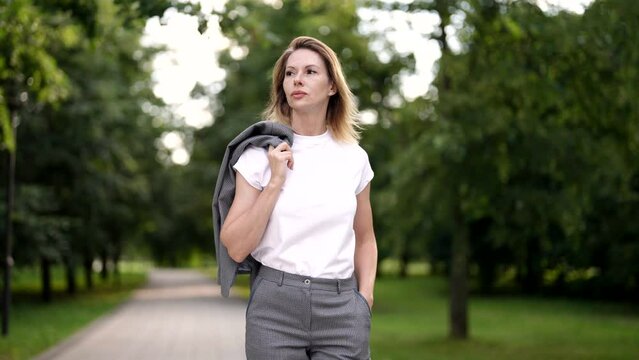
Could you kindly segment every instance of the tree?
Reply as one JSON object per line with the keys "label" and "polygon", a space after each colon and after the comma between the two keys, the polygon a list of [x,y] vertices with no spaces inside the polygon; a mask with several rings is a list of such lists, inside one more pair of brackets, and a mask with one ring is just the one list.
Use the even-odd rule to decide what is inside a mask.
{"label": "tree", "polygon": [[[436,115],[423,112],[412,121],[403,120],[418,129],[419,137],[409,144],[408,150],[397,155],[396,161],[402,165],[399,172],[405,174],[397,180],[397,185],[393,189],[400,193],[399,197],[413,200],[407,204],[423,205],[412,212],[423,215],[430,215],[434,222],[439,222],[443,226],[436,226],[416,217],[403,230],[422,232],[427,229],[445,228],[450,235],[438,238],[450,239],[450,305],[449,309],[450,323],[449,333],[452,338],[467,338],[468,331],[467,299],[468,295],[469,225],[465,213],[469,204],[468,183],[460,178],[460,172],[464,172],[472,161],[466,162],[461,161],[463,151],[456,143],[460,134],[456,131],[449,133],[448,116],[441,111],[441,102],[435,104]],[[414,3],[407,6],[402,4],[382,4],[381,7],[402,8],[410,12],[423,11],[435,12],[440,20],[438,30],[431,36],[438,41],[442,53],[436,82],[437,94],[445,94],[451,91],[451,63],[446,59],[454,57],[448,44],[447,29],[453,14],[462,12],[461,2],[456,0],[434,0]],[[423,121],[425,117],[439,122],[433,124]],[[418,186],[427,177],[429,184]],[[482,6],[475,6],[474,10],[480,10]],[[402,213],[411,213],[410,209]],[[465,1],[466,6],[471,5]],[[433,135],[432,130],[438,135]]]}
{"label": "tree", "polygon": [[[589,273],[610,275],[590,275],[589,283],[597,287],[609,284],[628,295],[635,291],[636,267],[629,262],[636,258],[635,226],[619,226],[636,212],[636,167],[628,156],[637,143],[627,135],[636,132],[636,107],[627,101],[636,91],[636,73],[630,70],[637,66],[636,37],[632,31],[637,25],[635,9],[626,1],[602,1],[596,3],[582,16],[561,12],[550,16],[526,1],[511,3],[477,1],[464,4],[465,24],[459,31],[463,45],[461,53],[443,52],[436,81],[435,112],[428,116],[431,122],[412,120],[420,133],[403,153],[393,157],[403,178],[393,186],[398,198],[413,199],[405,213],[420,211],[433,217],[429,231],[433,239],[450,239],[453,245],[451,255],[451,336],[465,337],[465,288],[468,261],[476,261],[485,288],[490,288],[498,276],[511,266],[516,269],[518,283],[525,293],[538,293],[547,283],[543,278],[551,273],[558,274],[551,286],[563,291],[568,274]],[[417,221],[412,226],[417,229],[424,224]],[[450,236],[438,236],[442,229]],[[416,192],[412,186],[422,184]]]}
{"label": "tree", "polygon": [[[541,290],[546,269],[571,269],[587,267],[583,254],[589,235],[582,230],[590,217],[596,227],[610,225],[601,212],[593,211],[592,194],[617,194],[605,209],[615,208],[626,214],[634,213],[634,193],[631,180],[634,173],[623,148],[634,143],[625,137],[625,126],[635,127],[632,121],[619,127],[619,118],[633,118],[633,107],[620,100],[635,91],[632,72],[623,79],[609,76],[612,56],[618,69],[633,68],[637,62],[631,46],[621,46],[637,40],[625,30],[636,25],[627,1],[597,3],[582,17],[561,12],[551,16],[529,3],[427,1],[410,5],[383,5],[403,7],[410,11],[437,11],[442,20],[436,33],[442,46],[435,91],[428,95],[434,102],[434,111],[422,110],[415,116],[399,115],[391,129],[395,131],[410,126],[417,135],[408,138],[409,147],[389,158],[398,165],[394,172],[401,175],[391,181],[388,197],[402,214],[418,213],[431,220],[405,218],[398,223],[404,233],[430,234],[431,239],[451,239],[450,265],[451,279],[451,337],[467,337],[466,306],[468,260],[477,262],[485,288],[490,288],[501,271],[512,265],[516,267],[520,285],[528,294]],[[445,29],[448,17],[455,12],[464,14],[466,20],[459,32],[463,46],[461,53],[451,53],[447,46]],[[627,254],[634,254],[633,245],[622,240]],[[613,236],[630,238],[635,230],[631,230]],[[582,43],[594,43],[602,46],[583,47]],[[625,280],[631,284],[634,274]]]}
{"label": "tree", "polygon": [[4,275],[3,308],[3,317],[2,332],[5,337],[8,333],[8,320],[10,305],[10,286],[12,259],[11,260],[13,233],[13,206],[14,192],[16,139],[15,130],[20,114],[31,111],[38,105],[57,102],[67,94],[66,78],[56,65],[55,61],[45,49],[45,44],[58,42],[57,31],[69,29],[50,27],[41,21],[39,11],[27,0],[16,0],[0,7],[0,23],[3,24],[0,35],[0,120],[2,147],[7,150],[7,190],[5,212],[5,243],[3,255]]}

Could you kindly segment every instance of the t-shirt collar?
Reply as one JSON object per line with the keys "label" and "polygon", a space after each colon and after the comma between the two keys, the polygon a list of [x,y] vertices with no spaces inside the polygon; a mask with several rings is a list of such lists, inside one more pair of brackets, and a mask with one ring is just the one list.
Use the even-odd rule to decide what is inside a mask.
{"label": "t-shirt collar", "polygon": [[327,129],[323,134],[311,136],[301,135],[294,133],[294,145],[307,146],[311,146],[323,144],[331,139],[330,131]]}

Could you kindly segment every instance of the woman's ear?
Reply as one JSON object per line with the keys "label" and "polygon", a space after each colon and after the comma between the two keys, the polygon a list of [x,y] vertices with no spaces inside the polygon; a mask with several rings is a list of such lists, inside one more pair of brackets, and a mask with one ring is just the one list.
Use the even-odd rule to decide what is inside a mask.
{"label": "woman's ear", "polygon": [[332,83],[328,95],[331,96],[337,93],[336,87],[334,83]]}

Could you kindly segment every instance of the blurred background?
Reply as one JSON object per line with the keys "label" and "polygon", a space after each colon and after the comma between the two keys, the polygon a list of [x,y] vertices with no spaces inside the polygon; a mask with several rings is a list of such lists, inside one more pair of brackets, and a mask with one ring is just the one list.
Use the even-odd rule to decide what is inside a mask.
{"label": "blurred background", "polygon": [[[380,286],[377,294],[373,349],[380,358],[404,358],[394,354],[433,351],[445,358],[477,358],[464,351],[504,358],[637,358],[639,347],[639,157],[639,4],[631,0],[423,0],[419,1],[331,0],[211,0],[189,1],[59,0],[3,0],[0,4],[0,185],[0,227],[4,273],[4,300],[13,292],[16,327],[44,304],[63,303],[102,292],[117,293],[143,284],[145,271],[153,266],[193,267],[215,272],[211,207],[212,191],[227,142],[257,120],[267,101],[273,64],[291,39],[301,34],[317,37],[332,47],[340,58],[349,83],[358,100],[363,124],[362,146],[367,150],[375,173],[371,192],[379,252]],[[26,354],[5,339],[0,341],[0,354]],[[576,312],[569,331],[548,330],[570,321],[555,315]],[[474,342],[452,346],[446,338],[466,338],[477,333]],[[517,320],[516,315],[538,308],[536,317]],[[411,320],[416,313],[425,316],[418,324]],[[41,348],[56,341],[48,337]],[[6,299],[3,315],[10,312]]]}

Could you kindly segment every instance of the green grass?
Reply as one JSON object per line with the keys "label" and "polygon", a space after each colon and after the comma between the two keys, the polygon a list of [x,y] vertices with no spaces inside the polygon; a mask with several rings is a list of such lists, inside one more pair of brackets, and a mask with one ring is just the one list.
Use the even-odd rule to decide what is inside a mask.
{"label": "green grass", "polygon": [[61,341],[92,321],[114,309],[120,303],[127,299],[133,289],[142,285],[146,279],[146,272],[144,267],[124,267],[121,276],[121,281],[119,285],[112,281],[103,282],[95,275],[94,280],[94,287],[92,291],[84,290],[82,281],[79,277],[77,294],[71,297],[64,292],[63,274],[61,269],[53,269],[53,302],[44,304],[40,299],[38,274],[35,269],[18,269],[14,272],[13,281],[13,291],[10,321],[9,336],[5,338],[0,338],[0,359],[27,359],[32,357]]}
{"label": "green grass", "polygon": [[406,279],[387,277],[377,281],[371,341],[374,360],[457,359],[515,359],[519,360],[538,359],[548,360],[555,359],[639,359],[639,309],[629,305],[571,300],[501,296],[495,297],[471,297],[469,311],[470,341],[454,341],[447,338],[448,328],[448,314],[446,284],[444,279],[433,277],[414,277]]}

